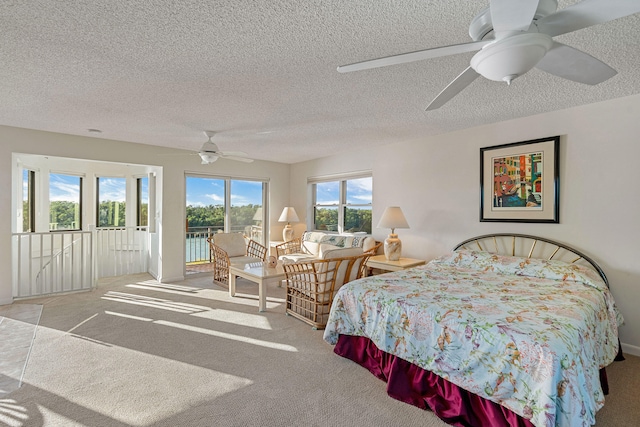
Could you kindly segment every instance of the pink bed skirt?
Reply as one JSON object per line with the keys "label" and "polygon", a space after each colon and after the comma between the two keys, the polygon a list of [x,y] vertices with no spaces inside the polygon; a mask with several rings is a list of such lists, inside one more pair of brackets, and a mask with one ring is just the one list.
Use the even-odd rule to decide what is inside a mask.
{"label": "pink bed skirt", "polygon": [[334,349],[335,353],[351,360],[366,368],[374,375],[387,383],[387,393],[395,399],[433,412],[446,423],[456,426],[474,427],[481,426],[512,426],[533,427],[532,423],[497,404],[458,387],[436,375],[404,360],[380,350],[368,338],[345,335],[341,335]]}

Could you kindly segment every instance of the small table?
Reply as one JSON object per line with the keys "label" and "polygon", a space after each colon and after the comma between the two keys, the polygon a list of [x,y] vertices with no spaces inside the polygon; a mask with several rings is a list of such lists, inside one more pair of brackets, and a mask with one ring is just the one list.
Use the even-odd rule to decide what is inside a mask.
{"label": "small table", "polygon": [[270,241],[269,244],[269,255],[277,257],[276,249],[275,247],[280,244],[284,243],[284,241]]}
{"label": "small table", "polygon": [[266,262],[252,262],[250,263],[231,263],[229,267],[229,295],[234,298],[236,291],[236,278],[241,277],[258,284],[259,292],[259,312],[266,311],[266,286],[270,283],[277,283],[280,287],[280,283],[285,277],[283,267],[280,261],[275,268],[268,267]]}
{"label": "small table", "polygon": [[371,269],[378,269],[388,271],[397,271],[425,264],[427,262],[424,260],[408,258],[401,257],[398,261],[391,261],[386,259],[385,255],[377,255],[369,258],[366,263],[367,267]]}

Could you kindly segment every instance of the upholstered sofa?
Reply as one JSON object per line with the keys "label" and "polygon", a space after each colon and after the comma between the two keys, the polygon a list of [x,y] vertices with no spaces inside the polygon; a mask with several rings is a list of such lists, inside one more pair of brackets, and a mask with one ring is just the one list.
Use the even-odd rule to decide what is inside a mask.
{"label": "upholstered sofa", "polygon": [[[328,252],[332,253],[331,257],[342,256],[353,256],[362,253],[369,253],[374,254],[382,244],[369,235],[333,234],[315,231],[306,231],[300,237],[276,246],[277,255],[280,260],[297,262],[318,259],[325,259]],[[346,251],[346,249],[356,249],[353,251]]]}

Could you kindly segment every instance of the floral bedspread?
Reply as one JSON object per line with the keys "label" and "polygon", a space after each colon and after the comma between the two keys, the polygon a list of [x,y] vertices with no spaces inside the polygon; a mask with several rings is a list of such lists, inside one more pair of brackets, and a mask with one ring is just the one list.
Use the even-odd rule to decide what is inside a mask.
{"label": "floral bedspread", "polygon": [[595,424],[595,413],[604,405],[604,396],[599,379],[599,369],[611,363],[617,354],[618,344],[617,330],[622,318],[604,281],[591,268],[561,262],[494,255],[485,252],[462,250],[432,261],[425,266],[361,279],[344,285],[336,294],[324,335],[325,342],[336,344],[339,334],[368,337],[382,350],[426,369],[465,389],[504,406],[538,426],[589,426]]}

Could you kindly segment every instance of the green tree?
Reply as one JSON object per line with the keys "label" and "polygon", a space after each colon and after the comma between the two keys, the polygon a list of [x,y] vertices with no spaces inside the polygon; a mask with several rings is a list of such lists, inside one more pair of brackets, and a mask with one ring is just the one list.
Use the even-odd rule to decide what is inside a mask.
{"label": "green tree", "polygon": [[108,200],[100,203],[98,210],[98,227],[121,227],[125,226],[125,202],[112,201]]}
{"label": "green tree", "polygon": [[50,204],[50,223],[57,224],[51,229],[78,229],[80,226],[79,203],[68,201],[52,201]]}

